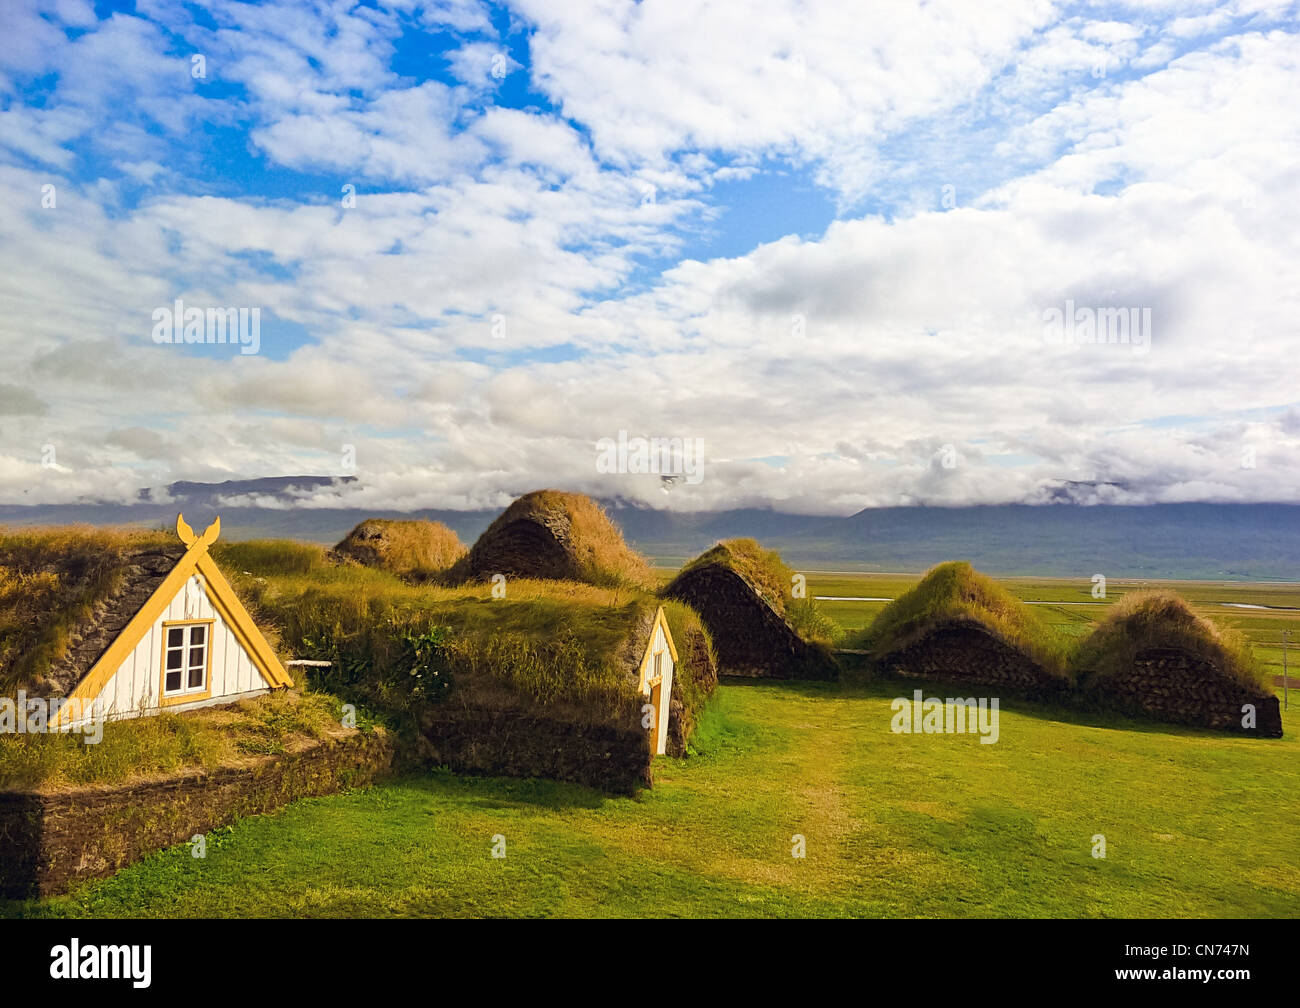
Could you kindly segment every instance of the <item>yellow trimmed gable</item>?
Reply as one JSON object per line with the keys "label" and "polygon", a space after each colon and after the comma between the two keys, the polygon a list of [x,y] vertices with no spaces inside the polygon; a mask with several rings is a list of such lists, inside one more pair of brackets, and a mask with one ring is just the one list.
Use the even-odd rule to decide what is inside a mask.
{"label": "yellow trimmed gable", "polygon": [[68,701],[61,709],[56,724],[70,723],[74,711],[88,708],[100,695],[118,670],[193,575],[198,574],[204,579],[208,598],[263,679],[273,688],[292,686],[292,679],[207,550],[220,533],[220,518],[216,519],[201,535],[196,535],[181,515],[177,515],[177,535],[187,547],[186,552],[68,696]]}
{"label": "yellow trimmed gable", "polygon": [[678,656],[666,618],[664,607],[660,605],[657,610],[654,622],[650,630],[649,637],[640,665],[639,673],[640,679],[640,688],[642,692],[646,691],[653,666],[654,644],[657,636],[656,631],[662,629],[669,653],[675,666],[678,662]]}

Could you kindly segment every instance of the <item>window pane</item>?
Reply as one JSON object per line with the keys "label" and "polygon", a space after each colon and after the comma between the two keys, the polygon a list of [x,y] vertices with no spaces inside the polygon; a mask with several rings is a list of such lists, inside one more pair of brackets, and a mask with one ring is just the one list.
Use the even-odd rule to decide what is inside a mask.
{"label": "window pane", "polygon": [[196,689],[202,687],[204,683],[205,669],[202,665],[189,668],[188,687],[192,689]]}
{"label": "window pane", "polygon": [[170,671],[166,674],[165,681],[165,692],[175,692],[181,690],[182,675],[181,670]]}
{"label": "window pane", "polygon": [[205,649],[201,646],[196,647],[192,646],[189,651],[189,661],[188,663],[190,667],[201,666],[205,665]]}
{"label": "window pane", "polygon": [[179,647],[183,645],[184,637],[184,628],[180,627],[169,628],[167,646],[170,647]]}
{"label": "window pane", "polygon": [[191,645],[200,645],[204,643],[205,639],[206,626],[198,625],[191,628]]}
{"label": "window pane", "polygon": [[167,667],[169,670],[174,669],[180,669],[183,663],[184,651],[179,649],[167,651]]}

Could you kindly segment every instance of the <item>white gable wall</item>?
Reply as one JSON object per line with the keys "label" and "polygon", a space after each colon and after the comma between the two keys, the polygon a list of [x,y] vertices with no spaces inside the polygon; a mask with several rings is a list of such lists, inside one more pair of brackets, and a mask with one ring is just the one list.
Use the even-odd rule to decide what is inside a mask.
{"label": "white gable wall", "polygon": [[647,681],[654,676],[654,654],[661,651],[662,688],[660,692],[662,711],[655,711],[657,726],[653,752],[660,755],[666,754],[666,746],[674,669],[673,659],[662,626],[656,622],[654,636],[649,649],[649,654],[643,669],[641,686],[643,695],[651,696]]}
{"label": "white gable wall", "polygon": [[175,703],[164,708],[171,713],[267,693],[270,687],[211,601],[201,576],[197,573],[188,580],[110,679],[93,703],[93,716],[114,719],[159,712],[164,641],[164,622],[211,619],[210,658],[210,697],[188,703]]}

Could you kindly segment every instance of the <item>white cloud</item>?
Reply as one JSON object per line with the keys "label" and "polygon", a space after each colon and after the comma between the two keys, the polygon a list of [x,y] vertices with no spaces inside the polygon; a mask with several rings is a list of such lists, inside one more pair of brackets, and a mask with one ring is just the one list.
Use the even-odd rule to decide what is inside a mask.
{"label": "white cloud", "polygon": [[[144,484],[316,471],[334,475],[343,443],[357,446],[356,507],[498,506],[518,491],[555,484],[677,508],[770,505],[812,513],[900,503],[1300,499],[1300,426],[1291,358],[1300,306],[1299,209],[1291,199],[1300,158],[1295,37],[1261,16],[1262,30],[1203,44],[1161,14],[1150,26],[1059,16],[1050,4],[896,6],[870,19],[829,10],[610,3],[581,11],[524,1],[533,79],[560,111],[494,106],[493,88],[413,81],[391,70],[401,25],[436,25],[477,36],[457,43],[456,71],[469,81],[501,42],[479,5],[211,5],[216,31],[194,25],[185,6],[157,0],[70,41],[52,18],[15,5],[6,15],[48,45],[10,49],[0,69],[15,80],[61,67],[44,104],[9,104],[0,179],[12,212],[0,216],[0,342],[8,364],[0,401],[0,502],[131,496]],[[719,218],[708,191],[714,181],[765,181],[771,163],[831,185],[842,206],[945,179],[964,197],[945,213],[905,201],[890,213],[844,214],[817,239],[786,237],[726,258],[676,261],[689,230]],[[179,296],[193,304],[262,306],[268,321],[259,358],[152,345],[149,313]],[[221,151],[242,172],[297,170],[328,181],[308,195],[241,195],[196,177],[184,140],[199,123],[246,127],[256,150]],[[595,441],[619,433],[704,439],[706,480],[663,494],[657,478],[597,473]],[[1042,313],[1071,299],[1083,307],[1150,307],[1155,326],[1150,351],[1046,345]],[[214,90],[190,79],[186,47],[208,54]],[[112,167],[104,179],[78,165],[87,147]],[[58,209],[39,206],[44,183],[57,184]],[[39,465],[44,444],[58,447],[57,467]],[[1178,9],[1188,17],[1217,16],[1209,4]],[[85,24],[85,8],[66,9],[61,23]],[[1116,59],[1115,73],[1092,74],[1100,56]],[[356,185],[356,207],[342,206],[342,184]]]}
{"label": "white cloud", "polygon": [[1051,17],[1051,5],[1037,0],[988,6],[953,3],[878,8],[867,18],[851,6],[814,6],[744,3],[691,7],[662,0],[609,3],[595,10],[525,0],[518,6],[538,28],[531,42],[534,78],[567,115],[588,123],[600,155],[621,163],[653,163],[678,150],[781,151],[826,165],[827,176],[845,185],[864,162],[864,152],[903,124],[960,107],[1016,58],[1019,47]]}

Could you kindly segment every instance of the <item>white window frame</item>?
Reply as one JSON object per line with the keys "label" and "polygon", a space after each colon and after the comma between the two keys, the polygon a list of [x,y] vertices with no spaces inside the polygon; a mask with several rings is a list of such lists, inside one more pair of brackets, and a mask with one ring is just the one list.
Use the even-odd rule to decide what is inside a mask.
{"label": "white window frame", "polygon": [[[160,695],[164,701],[177,701],[192,697],[202,697],[210,694],[211,684],[211,655],[214,620],[181,620],[165,622],[162,629],[162,669]],[[179,671],[181,675],[181,685],[179,689],[169,691],[167,684],[169,674]],[[168,658],[175,652],[182,654],[182,663],[179,669],[170,668]],[[180,646],[172,646],[171,641],[173,631],[182,631],[182,640]],[[190,685],[192,673],[197,670],[202,672],[201,682],[197,685]],[[195,648],[202,648],[201,662],[196,665],[191,654]],[[194,643],[195,629],[202,630],[202,643]]]}

